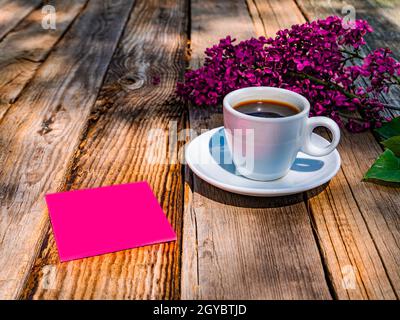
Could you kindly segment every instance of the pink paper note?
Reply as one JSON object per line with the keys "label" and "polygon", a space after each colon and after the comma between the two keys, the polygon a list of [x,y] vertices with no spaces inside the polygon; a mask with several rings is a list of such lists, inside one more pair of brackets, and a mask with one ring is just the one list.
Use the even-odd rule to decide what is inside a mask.
{"label": "pink paper note", "polygon": [[141,246],[176,240],[176,235],[169,223],[150,187],[146,182],[136,183],[50,194],[46,195],[46,200],[55,237],[61,261],[65,261],[98,255]]}

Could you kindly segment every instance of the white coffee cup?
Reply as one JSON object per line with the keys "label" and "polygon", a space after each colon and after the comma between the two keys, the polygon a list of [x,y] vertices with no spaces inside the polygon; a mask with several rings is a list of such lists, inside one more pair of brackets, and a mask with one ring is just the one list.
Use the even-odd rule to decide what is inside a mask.
{"label": "white coffee cup", "polygon": [[[265,181],[278,179],[286,175],[295,161],[298,152],[301,151],[311,156],[322,157],[334,151],[340,141],[340,130],[337,124],[329,118],[320,116],[309,118],[310,104],[306,98],[292,91],[271,87],[250,87],[236,90],[226,95],[223,101],[223,108],[225,135],[227,139],[227,143],[237,170],[240,174],[251,179]],[[240,103],[254,100],[271,100],[283,102],[299,108],[299,113],[290,116],[278,118],[266,118],[250,115],[240,112],[233,107]],[[312,143],[311,138],[313,130],[320,126],[328,128],[332,133],[332,141],[326,148],[320,148]]]}

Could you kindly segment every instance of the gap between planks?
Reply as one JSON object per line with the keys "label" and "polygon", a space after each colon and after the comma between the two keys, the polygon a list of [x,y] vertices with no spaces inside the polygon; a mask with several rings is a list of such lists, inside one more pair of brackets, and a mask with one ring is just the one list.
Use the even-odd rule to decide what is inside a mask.
{"label": "gap between planks", "polygon": [[4,0],[0,2],[0,41],[11,31],[15,28],[34,10],[43,2],[40,0]]}
{"label": "gap between planks", "polygon": [[[42,28],[41,23],[42,14],[40,8],[34,10],[29,14],[13,29],[0,41],[0,52],[3,52],[0,58],[0,67],[2,70],[2,76],[0,79],[0,123],[6,114],[22,93],[24,89],[34,77],[39,67],[46,59],[54,48],[62,39],[74,22],[84,10],[87,6],[88,0],[81,0],[72,2],[68,2],[60,0],[55,0],[51,3],[56,7],[58,22],[56,30],[46,30]],[[29,38],[34,38],[34,41],[29,41]]]}

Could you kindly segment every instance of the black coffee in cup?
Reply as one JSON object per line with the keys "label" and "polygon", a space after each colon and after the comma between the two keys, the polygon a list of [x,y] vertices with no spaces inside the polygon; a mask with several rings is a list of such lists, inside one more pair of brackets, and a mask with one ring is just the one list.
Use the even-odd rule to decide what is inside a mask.
{"label": "black coffee in cup", "polygon": [[244,101],[239,103],[234,106],[234,109],[242,113],[253,116],[257,117],[268,118],[279,118],[292,116],[300,112],[298,108],[286,102],[273,100],[250,100],[248,101]]}

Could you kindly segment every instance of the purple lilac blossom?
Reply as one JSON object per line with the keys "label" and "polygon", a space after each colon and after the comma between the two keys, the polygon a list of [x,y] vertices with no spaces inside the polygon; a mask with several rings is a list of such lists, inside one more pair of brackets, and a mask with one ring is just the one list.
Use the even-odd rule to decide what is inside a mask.
{"label": "purple lilac blossom", "polygon": [[[389,49],[377,49],[365,57],[361,56],[360,49],[365,43],[364,36],[373,30],[366,21],[358,20],[349,28],[340,17],[334,16],[325,19],[293,26],[289,29],[279,30],[274,38],[253,38],[237,43],[229,36],[205,51],[205,63],[200,69],[186,71],[184,82],[177,84],[177,95],[197,106],[210,106],[219,104],[226,94],[236,89],[252,86],[269,86],[285,88],[303,94],[311,103],[311,116],[328,116],[352,132],[360,132],[370,128],[379,127],[384,119],[381,113],[384,106],[378,99],[379,93],[388,91],[391,85],[400,85],[400,63],[393,58]],[[362,78],[368,84],[365,89],[360,85]]]}

